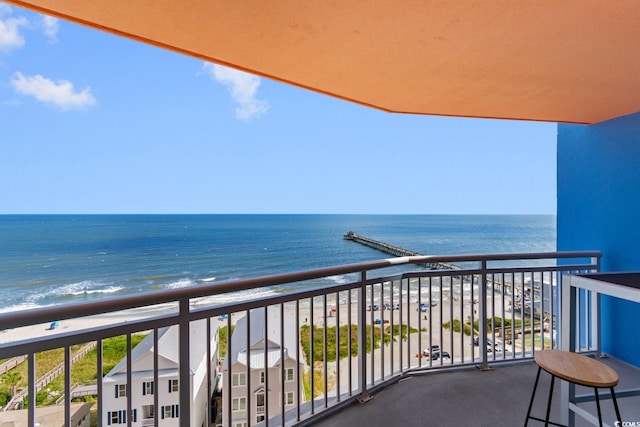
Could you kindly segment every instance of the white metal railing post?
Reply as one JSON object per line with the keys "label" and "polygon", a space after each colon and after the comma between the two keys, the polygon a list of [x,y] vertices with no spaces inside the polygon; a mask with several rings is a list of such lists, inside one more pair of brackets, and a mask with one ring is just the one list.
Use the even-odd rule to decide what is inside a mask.
{"label": "white metal railing post", "polygon": [[595,295],[594,301],[595,305],[594,309],[595,313],[595,317],[593,320],[592,330],[595,335],[596,347],[599,356],[602,356],[602,340],[600,324],[601,314],[601,310],[602,294],[598,292]]}

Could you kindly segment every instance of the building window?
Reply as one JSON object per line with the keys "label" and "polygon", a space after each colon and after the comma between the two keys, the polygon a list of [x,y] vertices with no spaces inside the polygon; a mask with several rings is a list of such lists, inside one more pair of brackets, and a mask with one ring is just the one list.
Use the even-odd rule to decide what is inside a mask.
{"label": "building window", "polygon": [[265,417],[264,415],[260,415],[259,417],[258,415],[256,420],[259,424],[259,422],[264,421]]}
{"label": "building window", "polygon": [[116,384],[115,387],[115,398],[124,397],[128,396],[127,395],[126,391],[127,385],[125,384]]}
{"label": "building window", "polygon": [[286,381],[293,381],[294,379],[294,369],[292,368],[287,368],[285,373],[285,377]]}
{"label": "building window", "polygon": [[256,394],[256,412],[259,414],[263,414],[265,409],[265,397],[264,393],[258,393],[260,394]]}
{"label": "building window", "polygon": [[260,384],[264,384],[265,382],[265,371],[261,371],[260,374]]}
{"label": "building window", "polygon": [[179,384],[178,379],[170,379],[169,381],[168,379],[169,393],[174,392],[178,392],[179,390]]}
{"label": "building window", "polygon": [[126,419],[126,412],[125,410],[121,410],[119,411],[111,411],[107,412],[107,423],[108,425],[115,424],[124,424],[127,422]]}
{"label": "building window", "polygon": [[162,406],[161,418],[163,419],[168,418],[179,418],[179,405],[175,404],[177,405],[172,405]]}
{"label": "building window", "polygon": [[294,393],[292,392],[287,392],[286,395],[286,405],[293,405],[294,403]]}
{"label": "building window", "polygon": [[246,400],[245,396],[240,398],[233,398],[232,401],[232,411],[242,411],[246,410]]}
{"label": "building window", "polygon": [[233,373],[232,376],[232,385],[233,387],[240,386],[245,386],[246,384],[246,374],[244,373]]}
{"label": "building window", "polygon": [[246,427],[248,426],[247,422],[234,422],[233,425],[233,427]]}
{"label": "building window", "polygon": [[145,395],[153,395],[154,393],[154,382],[152,381],[148,382],[143,382],[142,385],[142,394]]}
{"label": "building window", "polygon": [[108,423],[111,424],[120,424],[119,411],[108,412]]}

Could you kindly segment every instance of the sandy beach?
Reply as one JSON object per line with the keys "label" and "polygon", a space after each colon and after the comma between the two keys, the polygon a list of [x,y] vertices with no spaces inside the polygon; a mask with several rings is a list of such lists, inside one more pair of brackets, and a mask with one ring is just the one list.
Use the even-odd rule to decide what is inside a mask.
{"label": "sandy beach", "polygon": [[148,310],[131,310],[72,319],[68,319],[57,321],[57,325],[52,329],[52,322],[43,323],[24,327],[3,329],[0,333],[0,344],[22,341],[42,337],[54,337],[65,333],[88,330],[113,325],[122,324],[155,316],[170,313],[172,309],[166,308],[161,310],[156,309]]}

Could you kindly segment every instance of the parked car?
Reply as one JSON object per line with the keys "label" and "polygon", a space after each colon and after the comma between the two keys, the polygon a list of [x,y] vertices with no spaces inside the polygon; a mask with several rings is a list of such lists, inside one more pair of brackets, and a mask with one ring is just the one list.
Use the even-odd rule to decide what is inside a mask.
{"label": "parked car", "polygon": [[[501,351],[502,347],[502,346],[501,342],[497,342],[494,344],[492,340],[487,340],[487,351],[491,353],[494,349],[497,351]],[[479,346],[480,342],[480,338],[478,336],[474,336],[473,341],[474,345]]]}
{"label": "parked car", "polygon": [[442,358],[443,359],[450,359],[450,355],[448,352],[439,350],[437,351],[433,351],[431,354],[431,360],[438,360],[441,356]]}
{"label": "parked car", "polygon": [[418,311],[424,312],[428,311],[429,307],[435,307],[438,305],[438,301],[434,299],[427,303],[421,303],[417,309],[415,310]]}
{"label": "parked car", "polygon": [[440,346],[438,345],[433,345],[429,348],[424,349],[422,353],[424,355],[422,356],[428,357],[434,353],[435,352],[439,352],[440,350]]}

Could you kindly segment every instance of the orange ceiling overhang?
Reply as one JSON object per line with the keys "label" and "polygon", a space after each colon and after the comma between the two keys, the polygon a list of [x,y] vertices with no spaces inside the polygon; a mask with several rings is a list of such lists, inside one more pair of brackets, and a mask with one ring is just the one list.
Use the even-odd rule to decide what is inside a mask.
{"label": "orange ceiling overhang", "polygon": [[485,0],[464,1],[382,0],[311,1],[301,0],[7,0],[13,4],[185,54],[386,111],[435,115],[518,119],[578,123],[593,123],[640,111],[640,2],[636,0],[527,1]]}

